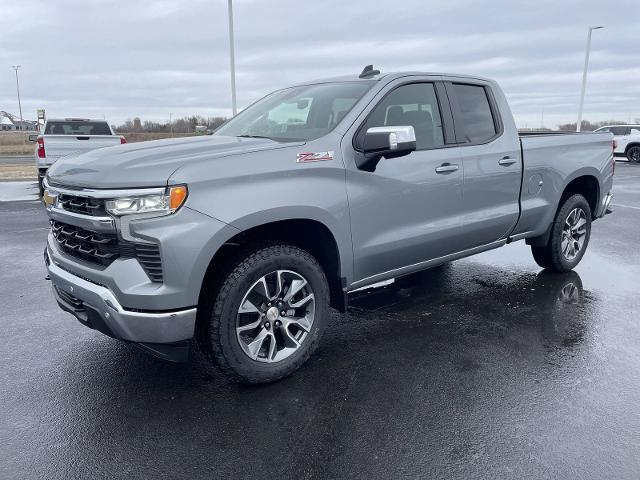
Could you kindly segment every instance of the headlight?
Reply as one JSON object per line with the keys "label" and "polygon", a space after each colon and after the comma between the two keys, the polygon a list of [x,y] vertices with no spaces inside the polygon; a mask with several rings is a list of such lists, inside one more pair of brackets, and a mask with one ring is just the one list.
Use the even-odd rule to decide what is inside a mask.
{"label": "headlight", "polygon": [[44,193],[42,198],[45,205],[45,207],[49,208],[56,207],[58,202],[58,194],[50,191],[49,189],[45,189]]}
{"label": "headlight", "polygon": [[163,193],[140,196],[121,198],[106,201],[106,210],[110,213],[117,216],[133,214],[159,213],[164,214],[169,214],[174,212],[180,208],[184,203],[188,195],[188,191],[186,185],[168,187]]}

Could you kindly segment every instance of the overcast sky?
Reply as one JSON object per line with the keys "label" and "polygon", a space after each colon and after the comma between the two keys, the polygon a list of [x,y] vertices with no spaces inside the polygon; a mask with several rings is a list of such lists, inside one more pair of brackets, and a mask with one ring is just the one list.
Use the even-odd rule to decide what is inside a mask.
{"label": "overcast sky", "polygon": [[[473,74],[497,78],[505,91],[520,127],[540,127],[544,108],[544,124],[551,127],[576,119],[588,26],[604,25],[606,29],[594,31],[584,119],[632,121],[640,116],[640,0],[570,0],[504,1],[450,0],[372,1],[234,0],[238,103],[241,107],[271,91],[302,80],[359,72],[369,62],[384,71],[414,70]],[[104,116],[114,124],[135,117],[162,121],[190,114],[209,116],[230,114],[230,98],[226,0],[32,0],[26,1],[0,0],[0,109],[18,114],[13,66],[19,63],[24,118],[35,119],[37,108],[45,108],[48,116]]]}

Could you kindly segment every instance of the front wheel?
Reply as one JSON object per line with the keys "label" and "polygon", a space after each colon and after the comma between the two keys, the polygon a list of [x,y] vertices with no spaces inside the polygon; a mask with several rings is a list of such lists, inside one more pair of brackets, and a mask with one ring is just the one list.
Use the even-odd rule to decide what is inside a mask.
{"label": "front wheel", "polygon": [[315,350],[325,326],[329,311],[329,288],[323,269],[314,257],[306,251],[294,246],[281,244],[258,249],[241,260],[226,276],[217,290],[208,322],[199,339],[204,351],[209,354],[231,379],[243,383],[263,383],[277,380],[290,374],[300,367]]}
{"label": "front wheel", "polygon": [[551,228],[551,234],[547,245],[541,247],[537,246],[531,246],[534,259],[538,265],[546,269],[557,272],[566,272],[572,270],[581,260],[589,243],[591,228],[591,209],[585,198],[579,194],[575,194],[565,199],[557,213]]}
{"label": "front wheel", "polygon": [[640,146],[634,145],[627,150],[627,157],[630,162],[640,163]]}

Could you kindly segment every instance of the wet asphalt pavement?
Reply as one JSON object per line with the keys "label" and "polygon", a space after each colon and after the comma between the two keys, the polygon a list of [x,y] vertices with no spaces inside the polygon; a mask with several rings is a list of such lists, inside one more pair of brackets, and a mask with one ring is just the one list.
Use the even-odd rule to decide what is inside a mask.
{"label": "wet asphalt pavement", "polygon": [[0,311],[0,478],[278,478],[636,479],[640,477],[640,253],[640,165],[618,164],[615,181],[615,213],[595,222],[588,252],[575,272],[559,276],[540,271],[522,242],[405,279],[367,295],[353,294],[347,315],[334,314],[318,352],[293,376],[274,384],[252,387],[231,384],[197,353],[190,364],[168,364],[86,328],[56,307],[41,259],[48,224],[41,206],[35,202],[0,203]]}

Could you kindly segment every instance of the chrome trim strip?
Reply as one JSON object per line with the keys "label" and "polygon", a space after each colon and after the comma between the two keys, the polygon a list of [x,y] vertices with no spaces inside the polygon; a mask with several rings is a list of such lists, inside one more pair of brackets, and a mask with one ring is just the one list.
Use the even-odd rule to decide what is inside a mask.
{"label": "chrome trim strip", "polygon": [[535,233],[532,231],[528,231],[517,234],[508,237],[508,243],[512,243],[526,238],[531,236]]}
{"label": "chrome trim strip", "polygon": [[96,217],[80,214],[57,208],[52,206],[47,208],[47,211],[51,219],[56,220],[86,229],[98,232],[107,232],[114,233],[117,231],[115,222],[112,217]]}
{"label": "chrome trim strip", "polygon": [[132,197],[156,194],[161,194],[166,191],[166,187],[143,188],[135,189],[91,189],[87,188],[71,189],[54,185],[50,185],[46,178],[44,180],[44,187],[56,192],[69,195],[84,196],[102,199],[117,198]]}

